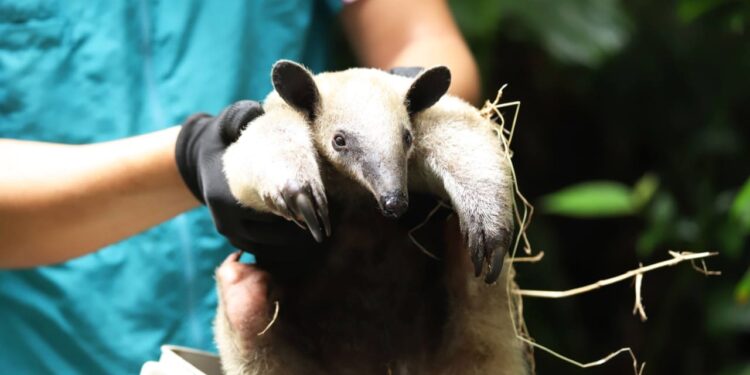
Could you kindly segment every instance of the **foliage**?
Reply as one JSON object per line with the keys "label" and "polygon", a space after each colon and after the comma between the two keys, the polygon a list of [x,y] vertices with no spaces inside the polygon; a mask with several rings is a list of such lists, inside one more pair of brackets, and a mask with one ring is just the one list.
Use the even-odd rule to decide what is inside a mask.
{"label": "foliage", "polygon": [[591,66],[595,66],[602,62],[605,58],[621,49],[628,39],[630,25],[618,1],[614,0],[573,0],[563,1],[535,0],[513,1],[481,0],[477,1],[452,1],[453,9],[460,23],[466,25],[465,32],[471,37],[480,37],[494,34],[502,21],[513,22],[517,27],[512,31],[520,38],[527,38],[541,45],[558,60]]}
{"label": "foliage", "polygon": [[582,218],[589,218],[634,215],[651,199],[658,185],[658,180],[652,175],[646,175],[631,188],[623,184],[613,181],[590,181],[577,184],[547,195],[541,198],[543,212],[551,214]]}
{"label": "foliage", "polygon": [[565,215],[576,217],[603,217],[633,214],[634,210],[631,194],[628,187],[621,183],[609,181],[589,181],[566,188],[543,198],[542,207],[546,213]]}

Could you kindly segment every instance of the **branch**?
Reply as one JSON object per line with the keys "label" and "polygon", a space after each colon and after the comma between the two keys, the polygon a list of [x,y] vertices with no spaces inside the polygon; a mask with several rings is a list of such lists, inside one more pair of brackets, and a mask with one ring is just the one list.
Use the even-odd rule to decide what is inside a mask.
{"label": "branch", "polygon": [[[635,287],[634,285],[635,293],[635,301],[633,311],[633,315],[638,313],[642,322],[646,322],[647,318],[644,307],[642,303],[641,292],[643,275],[644,274],[640,273],[635,276]],[[642,267],[642,263],[638,265]]]}
{"label": "branch", "polygon": [[715,252],[703,252],[699,253],[681,252],[681,253],[670,251],[670,255],[674,258],[646,266],[631,270],[621,275],[606,279],[584,286],[563,291],[526,290],[522,289],[515,291],[515,293],[523,296],[547,298],[563,298],[584,293],[631,278],[637,275],[641,275],[648,272],[656,269],[675,265],[685,261],[706,258],[719,254]]}

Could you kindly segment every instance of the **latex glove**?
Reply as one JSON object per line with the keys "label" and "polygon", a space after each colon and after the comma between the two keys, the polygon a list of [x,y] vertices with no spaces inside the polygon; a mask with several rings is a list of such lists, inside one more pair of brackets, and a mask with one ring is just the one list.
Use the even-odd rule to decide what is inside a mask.
{"label": "latex glove", "polygon": [[184,122],[176,143],[176,159],[179,170],[187,186],[198,200],[209,208],[217,229],[234,247],[254,254],[258,262],[292,262],[311,256],[309,249],[316,245],[309,233],[294,224],[275,215],[262,213],[240,206],[230,191],[223,172],[222,157],[226,149],[236,138],[239,133],[250,121],[263,114],[263,109],[258,102],[246,100],[235,103],[226,109],[216,118],[207,114],[195,114]]}

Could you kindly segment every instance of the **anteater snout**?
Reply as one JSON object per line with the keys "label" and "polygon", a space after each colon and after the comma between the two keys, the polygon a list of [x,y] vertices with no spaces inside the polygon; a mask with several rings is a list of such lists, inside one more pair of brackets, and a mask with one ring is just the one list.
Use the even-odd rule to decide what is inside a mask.
{"label": "anteater snout", "polygon": [[398,192],[393,192],[382,195],[380,199],[380,204],[382,212],[385,216],[395,218],[399,217],[407,210],[408,206],[408,196],[404,193],[400,191],[396,191]]}

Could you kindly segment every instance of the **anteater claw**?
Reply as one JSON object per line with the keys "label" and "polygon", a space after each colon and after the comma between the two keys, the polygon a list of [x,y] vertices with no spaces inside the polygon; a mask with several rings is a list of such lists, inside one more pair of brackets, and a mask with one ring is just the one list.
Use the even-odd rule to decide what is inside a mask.
{"label": "anteater claw", "polygon": [[318,190],[314,190],[313,193],[315,200],[316,211],[320,219],[322,220],[326,236],[330,237],[331,233],[331,226],[329,217],[328,206],[327,200],[324,193]]}
{"label": "anteater claw", "polygon": [[482,271],[485,255],[485,248],[484,250],[485,243],[482,232],[477,234],[469,234],[469,247],[471,251],[472,262],[474,266],[474,272],[476,277],[480,276]]}
{"label": "anteater claw", "polygon": [[322,194],[313,194],[311,188],[306,185],[302,187],[295,183],[289,183],[283,190],[281,194],[291,216],[295,222],[304,221],[306,225],[302,227],[309,230],[316,241],[320,243],[324,240],[325,235],[330,235],[330,225],[327,210],[327,204],[320,202]]}
{"label": "anteater claw", "polygon": [[495,282],[500,276],[503,266],[504,259],[508,249],[510,241],[510,234],[507,230],[501,229],[499,233],[494,240],[489,243],[490,251],[487,255],[487,260],[489,264],[489,268],[485,277],[485,282],[488,284]]}
{"label": "anteater claw", "polygon": [[326,237],[330,237],[331,233],[331,227],[327,209],[320,209],[321,205],[318,205],[318,209],[317,211],[319,216],[322,218],[325,232]]}
{"label": "anteater claw", "polygon": [[489,268],[485,277],[485,282],[488,284],[495,282],[498,278],[502,270],[504,257],[506,252],[504,248],[497,248],[492,254],[490,260],[488,256]]}
{"label": "anteater claw", "polygon": [[306,223],[308,228],[317,242],[320,243],[324,240],[324,229],[319,220],[309,196],[307,194],[301,193],[296,196],[295,202]]}
{"label": "anteater claw", "polygon": [[485,222],[476,220],[475,217],[469,217],[462,232],[464,233],[464,242],[467,246],[469,250],[471,259],[474,269],[474,276],[478,277],[484,273],[484,281],[488,284],[496,282],[500,276],[503,266],[504,259],[509,246],[511,233],[507,228],[499,225],[494,228],[488,226]]}

